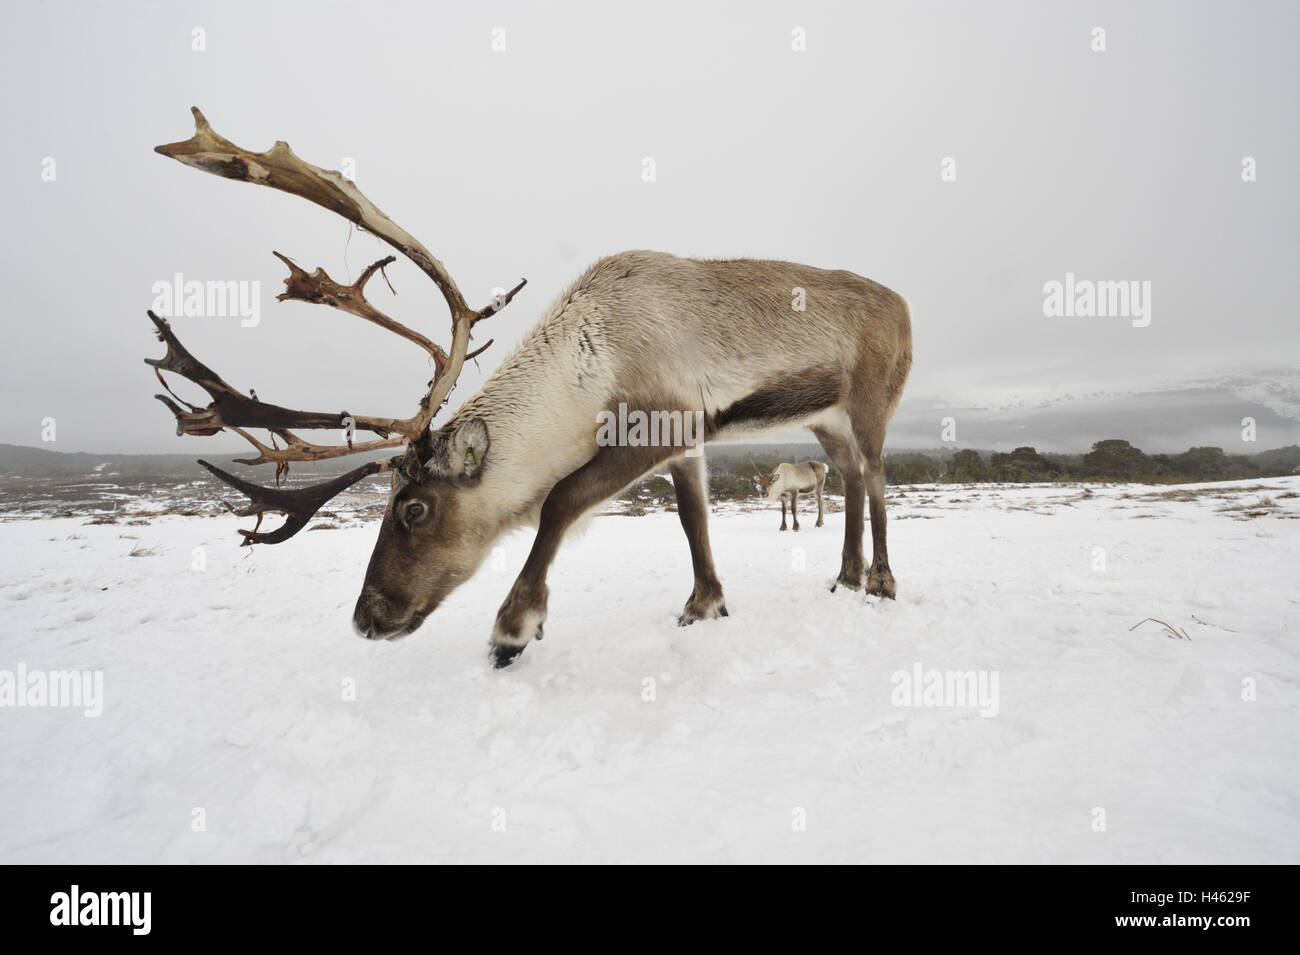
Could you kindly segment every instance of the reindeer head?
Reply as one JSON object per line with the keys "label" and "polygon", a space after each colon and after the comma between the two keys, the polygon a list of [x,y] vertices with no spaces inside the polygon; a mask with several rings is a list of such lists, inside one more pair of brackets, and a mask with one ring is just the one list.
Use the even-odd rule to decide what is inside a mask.
{"label": "reindeer head", "polygon": [[761,495],[770,500],[776,500],[779,494],[774,494],[781,467],[781,452],[778,450],[778,464],[765,474],[757,465],[750,454],[750,461],[757,475]]}
{"label": "reindeer head", "polygon": [[475,573],[497,536],[498,523],[476,493],[490,460],[490,437],[486,424],[479,418],[454,421],[412,446],[393,471],[390,498],[352,619],[357,632],[370,639],[398,637],[414,631],[451,591]]}
{"label": "reindeer head", "polygon": [[[329,305],[380,326],[425,349],[435,369],[414,416],[402,418],[294,411],[238,392],[184,349],[164,318],[148,313],[168,351],[162,359],[147,359],[169,395],[157,395],[175,414],[178,434],[213,435],[227,428],[249,441],[259,453],[237,464],[276,464],[276,488],[253,485],[201,460],[200,464],[250,499],[236,514],[257,516],[255,528],[241,531],[245,545],[279,543],[296,534],[329,499],[371,474],[393,473],[389,500],[353,618],[357,631],[368,638],[391,637],[414,631],[449,592],[475,572],[495,537],[497,523],[485,520],[476,493],[485,470],[490,467],[490,436],[482,419],[458,417],[432,432],[431,422],[444,403],[466,363],[493,343],[468,351],[472,328],[510,303],[525,281],[479,310],[470,308],[442,263],[376,207],[347,178],[304,162],[282,141],[263,153],[248,152],[215,133],[198,109],[193,109],[197,131],[190,140],[157,147],[156,151],[197,169],[295,194],[335,212],[397,249],[437,285],[452,314],[452,339],[450,352],[376,309],[363,295],[367,281],[397,259],[391,255],[367,267],[352,285],[341,286],[319,268],[309,273],[278,252],[273,253],[291,270],[279,299]],[[291,462],[313,461],[403,447],[402,455],[371,461],[326,483],[290,490],[278,487]],[[160,372],[171,371],[202,387],[213,400],[202,408],[174,395]],[[317,445],[304,440],[289,429],[345,429],[344,445]],[[260,532],[263,515],[275,512],[285,515],[285,524],[271,532]],[[269,445],[252,436],[248,428],[268,429]],[[370,431],[375,439],[353,442],[353,431]]]}

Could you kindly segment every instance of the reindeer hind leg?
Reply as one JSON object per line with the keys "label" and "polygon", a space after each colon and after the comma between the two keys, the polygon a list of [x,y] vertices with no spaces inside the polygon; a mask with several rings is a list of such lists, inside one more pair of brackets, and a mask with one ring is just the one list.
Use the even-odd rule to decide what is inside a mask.
{"label": "reindeer hind leg", "polygon": [[844,427],[836,427],[829,424],[816,426],[811,429],[842,476],[845,500],[845,529],[841,568],[833,589],[841,585],[856,591],[863,587],[864,565],[863,544],[866,485],[863,466],[846,418],[839,416]]}
{"label": "reindeer hind leg", "polygon": [[866,582],[866,593],[893,599],[896,595],[896,583],[889,565],[887,546],[885,497],[886,479],[883,463],[883,445],[887,420],[882,410],[889,407],[882,399],[880,403],[862,402],[850,411],[854,434],[863,460],[873,545],[873,555]]}

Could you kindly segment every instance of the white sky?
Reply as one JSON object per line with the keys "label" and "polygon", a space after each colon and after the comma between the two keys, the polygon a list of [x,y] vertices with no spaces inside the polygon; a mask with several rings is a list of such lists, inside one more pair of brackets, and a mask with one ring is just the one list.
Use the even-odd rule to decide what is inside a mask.
{"label": "white sky", "polygon": [[[353,156],[360,188],[444,260],[473,305],[527,275],[530,286],[485,332],[498,340],[481,362],[485,374],[566,282],[599,256],[631,247],[689,255],[777,257],[859,272],[897,289],[912,302],[917,357],[907,399],[1050,389],[1057,381],[1111,383],[1299,365],[1292,280],[1300,257],[1296,127],[1300,103],[1295,50],[1300,7],[1290,3],[587,3],[222,3],[7,4],[3,13],[5,280],[0,441],[39,445],[43,417],[57,419],[57,450],[214,452],[222,439],[179,439],[143,358],[162,354],[145,316],[154,282],[172,278],[261,281],[261,325],[242,329],[238,317],[178,319],[173,325],[192,351],[237,386],[291,407],[407,414],[429,374],[419,349],[326,308],[273,301],[284,273],[272,248],[345,281],[385,251],[329,213],[292,197],[200,174],[152,153],[152,146],[190,136],[189,105],[200,105],[219,133],[255,151],[285,138],[303,158],[331,169]],[[1042,284],[1070,271],[1084,278],[1151,281],[1153,322],[1044,318]],[[400,298],[372,286],[377,305],[444,340],[447,312],[429,282],[404,262],[389,271]],[[469,370],[452,404],[469,396],[485,375]],[[1257,158],[1258,182],[1241,182],[1242,157]],[[957,182],[940,182],[940,161],[956,158]],[[1107,52],[1090,51],[1093,27],[1106,28]],[[806,29],[807,52],[791,51],[792,28]],[[657,182],[641,181],[645,156],[656,159]],[[492,52],[493,27],[505,28],[506,52]],[[193,28],[206,30],[206,52],[191,50]],[[41,181],[43,158],[55,159],[56,181]]]}

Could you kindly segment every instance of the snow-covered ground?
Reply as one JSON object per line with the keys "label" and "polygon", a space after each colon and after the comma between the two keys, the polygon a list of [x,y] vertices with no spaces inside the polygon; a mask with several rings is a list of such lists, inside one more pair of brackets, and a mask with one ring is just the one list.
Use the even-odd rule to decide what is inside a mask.
{"label": "snow-covered ground", "polygon": [[[1300,478],[1188,487],[891,487],[890,553],[900,592],[896,603],[826,589],[838,568],[843,515],[781,535],[777,510],[718,509],[710,529],[731,617],[682,629],[674,621],[691,586],[689,555],[675,513],[600,517],[564,548],[553,572],[547,636],[505,671],[490,670],[484,649],[496,608],[525,557],[531,534],[519,532],[411,638],[377,645],[353,636],[348,622],[375,530],[356,526],[306,533],[284,546],[239,550],[234,518],[161,517],[146,525],[87,525],[81,518],[0,523],[0,671],[102,670],[103,715],[62,708],[0,708],[0,862],[383,861],[1300,862]],[[927,671],[975,671],[996,705],[901,706],[902,676]],[[1150,616],[1184,630],[1189,640],[1168,635]]]}

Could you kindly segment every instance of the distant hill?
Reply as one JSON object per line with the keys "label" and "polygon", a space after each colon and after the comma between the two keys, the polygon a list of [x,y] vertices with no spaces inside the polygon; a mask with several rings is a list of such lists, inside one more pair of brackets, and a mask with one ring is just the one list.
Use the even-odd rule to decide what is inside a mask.
{"label": "distant hill", "polygon": [[[196,462],[200,457],[226,469],[252,475],[272,472],[270,466],[251,468],[231,463],[235,455],[206,453],[200,449],[191,454],[105,454],[58,451],[42,448],[0,443],[0,477],[36,478],[101,474],[117,474],[125,476],[170,476],[196,478],[207,474]],[[366,460],[367,456],[359,455],[354,458],[331,461],[293,464],[293,472],[300,474],[331,474],[354,467]]]}

